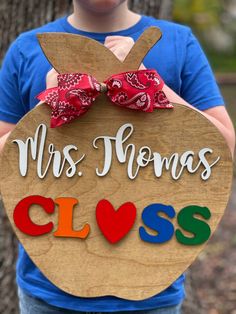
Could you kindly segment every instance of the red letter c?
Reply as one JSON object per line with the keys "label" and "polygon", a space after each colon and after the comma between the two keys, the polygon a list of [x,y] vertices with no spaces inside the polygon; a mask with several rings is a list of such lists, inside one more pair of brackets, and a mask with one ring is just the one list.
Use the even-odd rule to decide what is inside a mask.
{"label": "red letter c", "polygon": [[16,206],[14,210],[13,217],[15,224],[19,230],[28,235],[33,236],[38,236],[51,232],[53,228],[53,223],[51,222],[47,223],[49,224],[42,225],[38,225],[32,222],[32,221],[29,215],[29,210],[31,205],[35,204],[39,205],[44,209],[46,213],[50,214],[54,213],[54,206],[55,206],[54,202],[51,198],[47,198],[40,196],[28,196],[19,202]]}

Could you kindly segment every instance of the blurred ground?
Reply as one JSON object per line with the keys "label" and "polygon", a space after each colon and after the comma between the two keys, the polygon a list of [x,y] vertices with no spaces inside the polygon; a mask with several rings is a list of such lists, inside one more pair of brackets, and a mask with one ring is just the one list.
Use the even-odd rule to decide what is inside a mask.
{"label": "blurred ground", "polygon": [[[234,181],[231,198],[223,218],[216,232],[213,236],[205,250],[201,254],[196,261],[190,268],[187,283],[187,293],[188,293],[184,308],[183,314],[236,314],[236,177]],[[234,85],[222,86],[222,91],[226,101],[227,107],[235,126],[236,124],[236,90]]]}

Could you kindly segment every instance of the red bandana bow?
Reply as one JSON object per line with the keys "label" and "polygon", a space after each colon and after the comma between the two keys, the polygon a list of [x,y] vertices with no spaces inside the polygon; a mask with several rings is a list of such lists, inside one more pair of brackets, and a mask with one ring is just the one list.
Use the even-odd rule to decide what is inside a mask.
{"label": "red bandana bow", "polygon": [[124,107],[131,109],[140,110],[146,112],[152,112],[155,108],[160,109],[173,108],[162,89],[164,85],[164,82],[155,70],[139,70],[117,74],[110,77],[103,83],[99,83],[95,78],[90,75],[78,73],[70,74],[58,74],[58,87],[53,88],[46,90],[37,96],[39,100],[43,101],[49,105],[52,111],[51,120],[51,127],[54,128],[70,122],[83,114],[87,112],[87,111],[100,93],[105,92],[110,99],[112,103]]}

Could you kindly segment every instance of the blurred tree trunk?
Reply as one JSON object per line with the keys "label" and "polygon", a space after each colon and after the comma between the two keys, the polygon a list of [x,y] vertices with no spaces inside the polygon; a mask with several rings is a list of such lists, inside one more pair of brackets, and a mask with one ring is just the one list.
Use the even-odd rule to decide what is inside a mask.
{"label": "blurred tree trunk", "polygon": [[[21,32],[37,27],[53,20],[62,15],[67,14],[72,10],[72,6],[71,1],[67,0],[0,0],[0,60],[2,59],[9,45]],[[17,254],[17,242],[13,234],[7,218],[4,213],[2,204],[0,204],[0,314],[18,314],[18,306],[15,282],[15,262]],[[130,0],[130,7],[137,12],[165,19],[171,19],[172,7],[173,0]]]}

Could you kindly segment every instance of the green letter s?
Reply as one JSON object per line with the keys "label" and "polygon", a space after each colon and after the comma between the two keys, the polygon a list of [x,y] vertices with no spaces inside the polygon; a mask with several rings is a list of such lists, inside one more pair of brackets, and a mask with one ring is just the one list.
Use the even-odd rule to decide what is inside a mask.
{"label": "green letter s", "polygon": [[194,205],[192,205],[184,208],[180,211],[177,217],[177,219],[179,226],[183,228],[186,231],[190,232],[194,234],[194,237],[186,237],[182,232],[180,229],[177,229],[175,233],[177,239],[179,243],[186,245],[199,245],[205,243],[209,238],[211,234],[211,230],[208,224],[205,222],[201,220],[194,217],[195,214],[200,215],[205,219],[207,220],[211,217],[211,213],[209,209],[206,207],[202,207]]}

